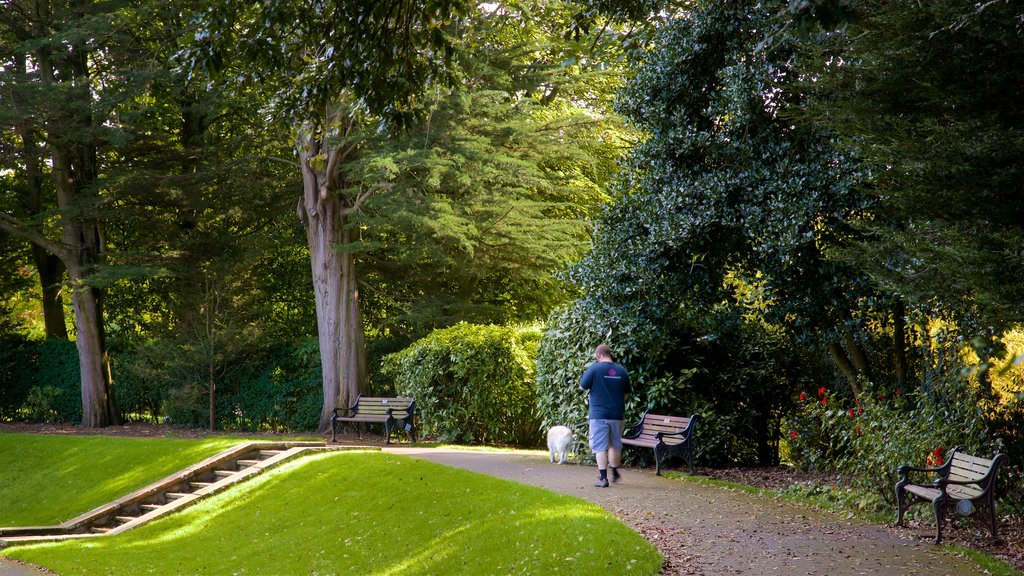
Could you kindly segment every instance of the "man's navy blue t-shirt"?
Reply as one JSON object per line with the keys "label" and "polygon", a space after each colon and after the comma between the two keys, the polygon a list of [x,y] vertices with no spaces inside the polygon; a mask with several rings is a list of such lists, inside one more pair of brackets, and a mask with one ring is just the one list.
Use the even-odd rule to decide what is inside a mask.
{"label": "man's navy blue t-shirt", "polygon": [[628,374],[623,366],[613,362],[594,362],[584,373],[580,381],[580,387],[589,391],[589,419],[624,420],[624,411],[625,395],[632,391]]}

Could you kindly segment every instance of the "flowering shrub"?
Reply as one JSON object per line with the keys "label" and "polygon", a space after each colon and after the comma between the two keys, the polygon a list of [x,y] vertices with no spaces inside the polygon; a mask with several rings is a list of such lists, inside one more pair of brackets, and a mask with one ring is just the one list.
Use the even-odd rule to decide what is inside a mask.
{"label": "flowering shrub", "polygon": [[898,479],[896,471],[900,464],[940,466],[953,446],[961,445],[969,452],[989,456],[998,449],[998,442],[992,439],[974,394],[963,380],[951,377],[942,382],[933,382],[929,390],[906,394],[886,390],[867,384],[859,399],[831,398],[827,390],[821,388],[816,399],[804,394],[795,416],[786,423],[791,457],[797,465],[807,469],[833,470],[842,474],[856,490],[881,498],[878,503],[894,504],[894,486]]}

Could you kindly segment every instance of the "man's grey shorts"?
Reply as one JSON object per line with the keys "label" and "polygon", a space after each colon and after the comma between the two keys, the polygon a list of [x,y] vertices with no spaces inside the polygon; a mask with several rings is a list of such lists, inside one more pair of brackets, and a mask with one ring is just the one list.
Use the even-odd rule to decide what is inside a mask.
{"label": "man's grey shorts", "polygon": [[589,421],[589,441],[592,451],[596,453],[606,451],[611,448],[622,450],[622,434],[624,425],[624,421],[620,420],[615,420],[593,419]]}

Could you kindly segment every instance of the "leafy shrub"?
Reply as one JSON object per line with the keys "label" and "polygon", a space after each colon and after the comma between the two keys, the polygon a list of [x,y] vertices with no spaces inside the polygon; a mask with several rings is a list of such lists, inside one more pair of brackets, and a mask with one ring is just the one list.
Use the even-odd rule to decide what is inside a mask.
{"label": "leafy shrub", "polygon": [[59,421],[59,414],[56,408],[58,398],[62,392],[59,388],[52,386],[35,386],[29,390],[25,403],[25,409],[28,419],[35,422],[45,422],[50,423]]}
{"label": "leafy shrub", "polygon": [[901,464],[924,465],[940,465],[952,447],[959,445],[972,454],[989,455],[998,450],[998,442],[991,437],[976,395],[962,378],[951,376],[945,380],[933,382],[926,390],[905,394],[868,385],[857,400],[834,399],[824,388],[816,394],[802,393],[799,413],[788,422],[789,444],[796,463],[806,468],[835,469],[849,479],[852,486],[866,495],[872,495],[889,506],[895,503],[893,487],[897,481],[896,469]]}
{"label": "leafy shrub", "polygon": [[81,405],[80,376],[77,349],[74,342],[59,340],[30,341],[21,339],[7,339],[0,343],[0,418],[5,420],[26,419],[44,419],[48,421],[76,422],[81,420]]}
{"label": "leafy shrub", "polygon": [[416,397],[420,431],[441,441],[508,444],[533,447],[540,443],[540,423],[536,413],[535,360],[540,331],[538,327],[507,327],[461,323],[452,327],[435,331],[404,350],[385,357],[381,369],[385,377],[394,379],[397,394]]}

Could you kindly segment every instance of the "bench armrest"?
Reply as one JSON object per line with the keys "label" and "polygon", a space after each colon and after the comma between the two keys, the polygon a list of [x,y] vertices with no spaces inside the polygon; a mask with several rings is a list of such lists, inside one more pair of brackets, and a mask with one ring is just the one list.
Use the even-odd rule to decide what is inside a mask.
{"label": "bench armrest", "polygon": [[332,412],[335,417],[350,417],[355,415],[357,411],[358,403],[358,399],[357,402],[351,406],[342,408],[343,407],[336,407],[332,409]]}
{"label": "bench armrest", "polygon": [[942,471],[945,467],[916,467],[908,465],[900,465],[897,470],[897,474],[905,477],[910,473],[936,473]]}
{"label": "bench armrest", "polygon": [[678,432],[659,432],[655,434],[655,438],[659,439],[663,437],[686,437],[690,434],[690,429],[688,426],[687,428]]}

